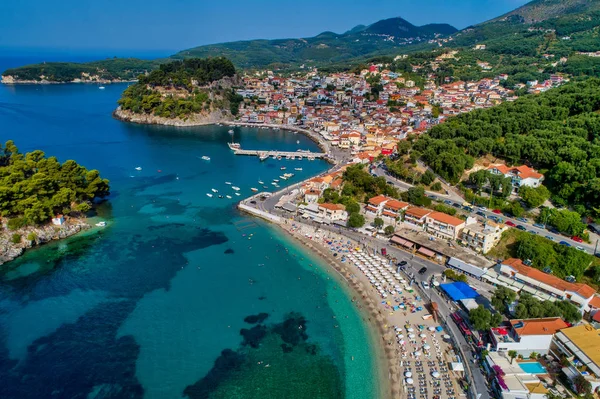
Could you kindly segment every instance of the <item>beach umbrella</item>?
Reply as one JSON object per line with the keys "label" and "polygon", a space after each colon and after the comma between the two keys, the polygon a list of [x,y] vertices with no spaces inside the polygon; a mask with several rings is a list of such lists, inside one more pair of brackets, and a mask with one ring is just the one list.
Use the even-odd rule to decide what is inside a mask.
{"label": "beach umbrella", "polygon": [[415,350],[414,355],[418,357],[419,355],[420,357],[422,353],[420,351],[416,351]]}
{"label": "beach umbrella", "polygon": [[429,350],[431,348],[430,345],[426,344],[424,346],[423,344],[423,349],[425,350]]}
{"label": "beach umbrella", "polygon": [[408,337],[412,339],[416,337],[415,336],[414,334],[409,334]]}
{"label": "beach umbrella", "polygon": [[434,330],[435,332],[435,328],[433,327],[429,327],[428,330],[433,332]]}
{"label": "beach umbrella", "polygon": [[406,383],[412,385],[414,382],[412,378],[406,378]]}
{"label": "beach umbrella", "polygon": [[426,335],[422,333],[418,336],[421,338],[425,338],[426,336]]}
{"label": "beach umbrella", "polygon": [[402,334],[398,334],[398,338],[402,339],[403,337],[404,339],[404,335]]}
{"label": "beach umbrella", "polygon": [[451,338],[450,335],[446,334],[443,336],[443,338],[448,340],[449,339]]}
{"label": "beach umbrella", "polygon": [[440,376],[440,374],[439,373],[434,371],[432,374],[432,377],[435,378],[439,378]]}
{"label": "beach umbrella", "polygon": [[409,332],[413,332],[415,330],[411,327],[410,327],[406,330]]}
{"label": "beach umbrella", "polygon": [[409,371],[407,371],[404,373],[405,377],[410,378],[412,377],[412,373]]}
{"label": "beach umbrella", "polygon": [[396,327],[395,330],[397,332],[401,332],[402,330],[402,328],[398,327]]}

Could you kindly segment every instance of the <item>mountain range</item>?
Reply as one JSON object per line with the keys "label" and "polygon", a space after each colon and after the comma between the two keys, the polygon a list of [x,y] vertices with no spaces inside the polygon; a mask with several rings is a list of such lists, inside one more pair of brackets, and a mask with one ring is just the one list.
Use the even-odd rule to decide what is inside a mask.
{"label": "mountain range", "polygon": [[[549,53],[559,56],[567,56],[577,52],[594,52],[600,50],[600,0],[535,0],[506,14],[480,24],[468,27],[460,31],[448,24],[432,24],[416,26],[399,17],[382,20],[369,25],[359,25],[343,33],[325,32],[310,38],[297,38],[270,40],[249,40],[199,46],[178,52],[167,59],[162,59],[151,62],[130,59],[126,62],[108,60],[102,61],[102,68],[90,64],[52,63],[34,65],[5,71],[2,76],[12,75],[17,80],[38,80],[41,74],[49,80],[62,81],[79,78],[82,72],[90,73],[90,68],[99,70],[106,79],[134,79],[140,70],[156,68],[159,64],[175,59],[223,56],[231,60],[238,69],[294,69],[303,66],[324,66],[347,67],[363,63],[375,57],[392,56],[442,48],[468,49],[475,44],[485,44],[488,53],[521,57],[539,58]],[[118,62],[120,66],[110,68],[113,64]]]}

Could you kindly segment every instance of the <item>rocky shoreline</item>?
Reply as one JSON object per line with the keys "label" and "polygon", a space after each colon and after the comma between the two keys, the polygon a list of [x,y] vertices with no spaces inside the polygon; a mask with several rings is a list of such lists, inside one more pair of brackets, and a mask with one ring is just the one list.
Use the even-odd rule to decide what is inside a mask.
{"label": "rocky shoreline", "polygon": [[15,259],[23,254],[26,249],[42,245],[51,241],[63,239],[74,235],[91,227],[88,223],[81,219],[71,218],[61,226],[57,226],[50,223],[42,226],[28,226],[15,230],[9,230],[4,222],[0,236],[0,265]]}
{"label": "rocky shoreline", "polygon": [[62,82],[58,81],[52,81],[44,79],[38,80],[24,80],[16,79],[10,75],[2,75],[0,82],[4,84],[14,84],[18,85],[25,84],[40,84],[44,85],[49,84],[69,84],[73,83],[96,84],[106,84],[129,83],[133,83],[138,81],[136,80],[126,80],[116,79],[112,80],[108,79],[88,80],[80,79],[76,79],[69,81]]}
{"label": "rocky shoreline", "polygon": [[130,111],[121,109],[119,106],[113,113],[114,118],[122,121],[141,124],[160,125],[180,127],[186,127],[210,125],[227,122],[230,120],[223,117],[223,111],[214,111],[208,114],[195,114],[186,119],[174,118],[166,118],[153,115],[143,114],[137,114]]}

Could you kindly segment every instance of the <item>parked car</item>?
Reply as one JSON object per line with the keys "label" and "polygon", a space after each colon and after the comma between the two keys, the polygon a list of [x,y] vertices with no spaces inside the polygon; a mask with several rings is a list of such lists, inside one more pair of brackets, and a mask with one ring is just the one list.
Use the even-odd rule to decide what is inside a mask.
{"label": "parked car", "polygon": [[526,223],[528,222],[526,218],[522,217],[520,217],[516,219],[522,222]]}
{"label": "parked car", "polygon": [[483,212],[479,211],[475,213],[477,214],[475,215],[478,215],[484,217],[486,216]]}
{"label": "parked car", "polygon": [[598,233],[598,229],[594,226],[590,224],[588,225],[587,226],[588,230],[594,233]]}
{"label": "parked car", "polygon": [[549,229],[550,232],[554,234],[561,234],[560,231],[559,232],[556,228],[553,228]]}
{"label": "parked car", "polygon": [[579,243],[583,243],[583,239],[577,236],[572,236],[571,238],[572,240],[577,242]]}
{"label": "parked car", "polygon": [[546,236],[544,237],[550,240],[554,240],[555,239],[551,236]]}
{"label": "parked car", "polygon": [[450,200],[444,200],[444,203],[448,205],[452,205],[454,203]]}
{"label": "parked car", "polygon": [[489,215],[488,214],[487,219],[496,220],[497,218],[497,217],[493,215]]}
{"label": "parked car", "polygon": [[480,206],[476,208],[481,211],[485,211],[488,210],[484,207]]}
{"label": "parked car", "polygon": [[523,231],[526,231],[526,227],[525,227],[522,225],[517,225],[516,228]]}
{"label": "parked car", "polygon": [[404,260],[400,262],[396,265],[400,266],[404,266],[408,264],[408,262]]}
{"label": "parked car", "polygon": [[570,245],[569,243],[565,241],[561,241],[560,240],[559,245],[568,246],[566,247],[571,247],[571,243]]}
{"label": "parked car", "polygon": [[452,206],[457,208],[461,208],[461,205],[458,203],[453,203]]}
{"label": "parked car", "polygon": [[545,225],[544,225],[540,223],[534,223],[533,226],[538,228],[545,229]]}
{"label": "parked car", "polygon": [[576,249],[581,251],[585,251],[585,249],[581,246],[576,246]]}
{"label": "parked car", "polygon": [[439,199],[435,196],[433,195],[432,194],[429,198],[434,201],[436,201]]}
{"label": "parked car", "polygon": [[421,284],[424,289],[428,289],[430,288],[429,284],[425,281],[422,281]]}
{"label": "parked car", "polygon": [[470,213],[472,213],[474,210],[475,209],[469,206],[463,206],[462,209]]}
{"label": "parked car", "polygon": [[514,227],[517,225],[511,221],[506,221],[505,223],[507,226]]}
{"label": "parked car", "polygon": [[427,270],[427,268],[426,267],[422,267],[418,272],[418,274],[423,275]]}
{"label": "parked car", "polygon": [[501,210],[497,209],[493,209],[495,210],[492,210],[492,212],[498,214],[502,214]]}
{"label": "parked car", "polygon": [[532,234],[537,235],[538,233],[536,231],[532,230],[528,231]]}

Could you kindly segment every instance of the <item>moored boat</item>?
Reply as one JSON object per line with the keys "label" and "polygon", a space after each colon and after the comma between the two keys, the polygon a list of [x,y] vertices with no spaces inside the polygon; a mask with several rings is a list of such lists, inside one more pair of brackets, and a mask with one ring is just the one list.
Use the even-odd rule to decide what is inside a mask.
{"label": "moored boat", "polygon": [[240,188],[236,186],[232,186],[232,189],[236,191],[239,191],[240,189]]}
{"label": "moored boat", "polygon": [[251,191],[256,192],[258,192],[258,189],[256,188],[251,188]]}
{"label": "moored boat", "polygon": [[304,170],[300,167],[301,168],[295,168],[296,171],[300,171]]}
{"label": "moored boat", "polygon": [[207,196],[212,198],[213,196],[213,194],[208,193],[206,194]]}
{"label": "moored boat", "polygon": [[209,161],[212,159],[208,156],[205,155],[200,158],[203,160]]}
{"label": "moored boat", "polygon": [[219,192],[218,191],[217,189],[212,188],[211,191],[215,193]]}

